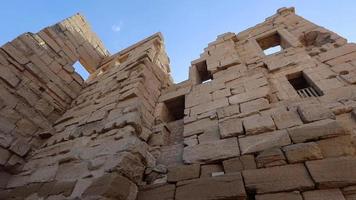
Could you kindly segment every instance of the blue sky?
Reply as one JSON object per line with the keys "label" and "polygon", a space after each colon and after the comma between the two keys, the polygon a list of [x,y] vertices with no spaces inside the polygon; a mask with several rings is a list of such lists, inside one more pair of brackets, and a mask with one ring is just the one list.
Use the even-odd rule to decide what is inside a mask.
{"label": "blue sky", "polygon": [[214,40],[218,34],[226,32],[239,32],[245,29],[263,21],[266,17],[273,15],[278,8],[294,6],[298,14],[316,23],[334,31],[347,38],[352,42],[356,42],[356,31],[355,27],[356,17],[356,0],[350,0],[256,0],[242,1],[238,0],[148,0],[100,0],[35,0],[31,1],[17,0],[1,1],[0,24],[0,46],[23,32],[35,32],[47,26],[79,12],[83,14],[91,24],[92,28],[99,36],[112,54],[158,31],[163,32],[166,48],[171,60],[172,77],[178,82],[187,79],[190,62],[198,57],[208,43]]}

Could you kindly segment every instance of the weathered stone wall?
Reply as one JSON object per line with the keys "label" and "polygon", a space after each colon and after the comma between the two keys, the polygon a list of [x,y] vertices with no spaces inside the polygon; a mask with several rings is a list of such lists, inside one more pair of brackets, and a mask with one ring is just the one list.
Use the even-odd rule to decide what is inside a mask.
{"label": "weathered stone wall", "polygon": [[138,191],[137,185],[141,184],[145,168],[152,168],[155,164],[155,158],[149,151],[149,147],[146,142],[151,135],[151,128],[154,123],[154,110],[162,89],[171,84],[171,78],[166,72],[169,68],[160,33],[156,34],[142,42],[106,59],[101,67],[87,80],[84,88],[72,103],[70,108],[53,124],[53,128],[46,132],[49,137],[43,144],[40,149],[30,152],[25,164],[17,168],[13,175],[9,177],[4,189],[0,195],[2,199],[18,198],[22,199],[27,197],[36,199],[45,198],[72,198],[89,199],[96,198],[135,199]]}
{"label": "weathered stone wall", "polygon": [[[189,73],[189,79],[173,85],[169,72],[169,60],[165,52],[162,37],[159,33],[113,55],[109,56],[95,36],[86,27],[80,31],[72,22],[82,18],[78,15],[30,37],[37,41],[37,34],[49,47],[56,37],[47,38],[42,33],[51,34],[49,30],[56,31],[56,36],[70,40],[70,33],[87,33],[78,37],[88,41],[72,49],[69,41],[60,44],[58,52],[51,47],[51,53],[45,49],[42,42],[37,42],[35,58],[53,54],[55,59],[70,49],[76,56],[65,61],[72,64],[77,59],[91,72],[90,78],[84,83],[74,79],[77,75],[73,72],[66,71],[79,86],[77,91],[65,83],[65,76],[59,75],[54,79],[64,82],[57,85],[59,91],[64,86],[71,88],[74,95],[64,92],[69,98],[60,99],[60,112],[48,122],[48,126],[35,131],[29,137],[41,138],[31,150],[28,145],[16,145],[26,158],[22,160],[9,154],[13,145],[1,149],[0,157],[6,168],[0,172],[0,199],[115,199],[142,200],[173,199],[179,200],[216,199],[255,199],[259,200],[280,199],[302,200],[325,199],[354,199],[356,195],[356,159],[355,155],[356,115],[356,45],[348,42],[343,38],[296,15],[293,8],[282,8],[262,23],[237,34],[231,33],[222,34],[204,50],[199,59],[192,61]],[[26,73],[30,69],[50,69],[50,63],[34,68],[27,69],[27,64],[17,62],[26,69],[17,74],[12,71],[0,75],[0,85],[7,89],[0,91],[9,96],[2,101],[5,108],[18,112],[8,99],[13,96],[18,101],[26,101],[15,94],[21,91],[21,82],[27,80],[23,74],[35,75],[42,71]],[[279,52],[268,55],[262,51],[278,44],[283,49]],[[29,120],[43,115],[27,102],[23,107],[37,111]],[[6,62],[15,62],[9,53],[1,49],[1,54],[7,55]],[[39,79],[43,87],[55,81],[49,79]],[[21,114],[7,115],[1,123],[11,119]],[[44,94],[51,96],[53,90],[44,90]],[[12,130],[2,136],[14,135],[16,131]],[[18,66],[7,64],[2,70]],[[48,103],[55,103],[57,99],[49,99]],[[3,130],[11,126],[0,125]],[[68,69],[64,63],[61,68]]]}
{"label": "weathered stone wall", "polygon": [[39,146],[41,142],[41,137],[47,135],[41,133],[50,129],[56,120],[61,117],[81,91],[85,84],[80,75],[76,73],[73,67],[74,63],[79,60],[88,70],[93,72],[105,57],[109,55],[96,35],[91,31],[89,26],[85,20],[81,15],[77,14],[63,21],[42,30],[37,33],[26,33],[7,43],[0,48],[0,150],[1,154],[0,167],[11,170],[18,165],[21,165],[24,161],[23,159],[31,149]]}
{"label": "weathered stone wall", "polygon": [[[260,200],[275,199],[354,199],[356,195],[356,159],[355,154],[356,114],[356,67],[355,44],[349,43],[343,38],[294,14],[294,8],[282,8],[264,22],[237,34],[229,33],[221,35],[205,49],[200,58],[192,62],[188,81],[170,87],[161,95],[156,118],[157,126],[161,127],[150,144],[160,148],[161,152],[158,164],[152,173],[146,175],[145,181],[150,185],[141,187],[138,200],[157,199],[256,199]],[[185,97],[184,121],[179,127],[173,127],[167,103],[181,96]],[[289,79],[295,76],[303,76],[315,91],[311,95],[295,89]],[[277,42],[282,47],[282,51],[266,56],[262,49],[268,46],[275,46]],[[168,140],[157,140],[157,138],[169,138],[182,128],[180,140],[176,135],[173,143]]]}

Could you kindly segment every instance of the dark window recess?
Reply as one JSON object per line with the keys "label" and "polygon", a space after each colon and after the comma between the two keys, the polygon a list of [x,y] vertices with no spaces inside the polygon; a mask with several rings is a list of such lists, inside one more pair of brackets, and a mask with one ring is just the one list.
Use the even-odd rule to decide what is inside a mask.
{"label": "dark window recess", "polygon": [[205,59],[204,61],[197,63],[196,66],[197,71],[198,75],[198,81],[199,83],[203,83],[208,82],[212,80],[212,76],[210,72],[207,69],[207,64]]}
{"label": "dark window recess", "polygon": [[287,75],[287,78],[289,82],[293,87],[296,91],[300,97],[304,98],[311,97],[315,97],[322,96],[322,94],[312,85],[314,84],[310,84],[311,82],[304,76],[303,72],[298,72],[298,73]]}
{"label": "dark window recess", "polygon": [[280,51],[283,49],[287,48],[288,44],[282,38],[278,32],[274,32],[274,33],[264,37],[257,39],[257,42],[261,48],[264,52],[265,55],[269,55]]}
{"label": "dark window recess", "polygon": [[180,96],[173,99],[168,100],[164,102],[166,107],[168,111],[168,114],[167,121],[174,121],[179,120],[184,118],[185,100],[185,96]]}

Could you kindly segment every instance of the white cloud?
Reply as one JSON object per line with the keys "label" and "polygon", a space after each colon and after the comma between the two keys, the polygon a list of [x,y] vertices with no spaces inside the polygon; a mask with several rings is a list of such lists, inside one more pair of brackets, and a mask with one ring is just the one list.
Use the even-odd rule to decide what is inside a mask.
{"label": "white cloud", "polygon": [[113,32],[120,32],[122,28],[122,22],[121,22],[118,24],[111,25],[113,26],[111,28]]}

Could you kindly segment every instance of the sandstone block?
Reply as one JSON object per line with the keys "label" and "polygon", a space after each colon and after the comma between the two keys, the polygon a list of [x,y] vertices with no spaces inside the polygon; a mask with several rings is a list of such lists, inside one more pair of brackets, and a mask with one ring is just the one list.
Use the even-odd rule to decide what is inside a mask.
{"label": "sandstone block", "polygon": [[315,121],[326,119],[335,119],[335,116],[331,110],[326,107],[319,104],[302,104],[298,106],[297,110],[300,115],[302,120],[307,123],[309,123]]}
{"label": "sandstone block", "polygon": [[322,160],[310,161],[306,162],[306,165],[313,179],[319,186],[319,188],[340,187],[345,187],[343,186],[351,185],[356,183],[356,157],[341,157],[339,158],[330,158]]}
{"label": "sandstone block", "polygon": [[212,175],[212,173],[221,172],[225,171],[224,170],[222,166],[223,165],[217,164],[211,164],[207,165],[203,165],[201,166],[201,170],[200,177],[211,177]]}
{"label": "sandstone block", "polygon": [[166,184],[164,185],[160,185],[156,186],[154,185],[145,187],[139,190],[138,195],[138,200],[156,200],[160,199],[165,200],[174,200],[175,190],[175,185],[173,184]]}
{"label": "sandstone block", "polygon": [[189,181],[179,182],[176,191],[176,200],[197,200],[216,199],[214,200],[223,199],[231,199],[242,200],[246,198],[245,190],[242,178],[240,173],[236,173],[232,174],[213,177],[207,177]]}
{"label": "sandstone block", "polygon": [[184,134],[183,132],[184,137],[186,137],[197,134],[201,133],[206,129],[208,129],[213,126],[218,126],[218,121],[216,120],[212,120],[209,118],[206,118],[187,124],[184,125]]}
{"label": "sandstone block", "polygon": [[331,189],[329,190],[316,190],[303,192],[303,194],[304,200],[341,200],[345,200],[344,196],[341,191],[342,190],[336,189]]}
{"label": "sandstone block", "polygon": [[244,155],[242,156],[226,160],[223,161],[223,165],[225,173],[231,173],[240,172],[244,170],[251,169],[256,169],[256,165],[255,160],[253,155]]}
{"label": "sandstone block", "polygon": [[243,124],[247,135],[248,134],[255,134],[262,133],[275,130],[276,128],[272,119],[270,116],[266,116],[252,115],[254,116],[247,117],[243,119]]}
{"label": "sandstone block", "polygon": [[223,121],[219,121],[220,136],[221,138],[225,138],[232,137],[240,135],[244,133],[243,130],[242,122],[240,119],[236,118],[231,118]]}
{"label": "sandstone block", "polygon": [[39,196],[46,197],[50,195],[58,195],[62,194],[63,196],[67,197],[72,194],[72,193],[77,182],[78,181],[51,181],[53,182],[48,182],[43,184],[38,192]]}
{"label": "sandstone block", "polygon": [[217,109],[218,108],[223,107],[229,105],[228,99],[226,98],[219,98],[221,99],[217,99],[217,100],[202,104],[196,106],[191,108],[191,115],[201,114],[202,113]]}
{"label": "sandstone block", "polygon": [[297,112],[295,111],[280,111],[282,112],[278,112],[272,115],[272,117],[278,129],[282,129],[289,128],[294,126],[298,126],[303,124]]}
{"label": "sandstone block", "polygon": [[220,108],[219,107],[216,111],[219,119],[221,119],[225,117],[227,117],[237,114],[241,113],[240,112],[240,108],[239,104],[234,104],[236,105],[231,105],[224,107]]}
{"label": "sandstone block", "polygon": [[240,106],[242,114],[243,113],[247,113],[251,112],[258,111],[266,109],[270,107],[269,102],[268,100],[264,98],[260,98],[255,100],[243,103]]}
{"label": "sandstone block", "polygon": [[82,162],[72,163],[74,162],[70,162],[59,165],[55,179],[61,181],[70,181],[85,177],[89,175],[90,174],[86,163]]}
{"label": "sandstone block", "polygon": [[228,139],[220,140],[212,142],[190,146],[184,148],[183,157],[183,161],[186,163],[207,163],[219,160],[221,160],[233,157],[238,156],[240,155],[238,143],[236,138],[230,138]]}
{"label": "sandstone block", "polygon": [[200,176],[200,165],[198,164],[193,164],[191,165],[182,165],[168,168],[168,182],[176,182],[184,180],[192,179],[197,178]]}
{"label": "sandstone block", "polygon": [[256,191],[258,194],[272,192],[278,192],[292,190],[299,190],[310,189],[315,186],[303,164],[295,164],[293,165],[289,165],[258,169],[252,170],[246,170],[242,172],[244,178],[246,189]]}
{"label": "sandstone block", "polygon": [[352,143],[352,139],[350,135],[347,135],[343,136],[321,140],[317,141],[318,146],[319,146],[324,157],[335,157],[353,155],[355,154],[355,149]]}
{"label": "sandstone block", "polygon": [[5,165],[7,162],[11,155],[11,153],[6,149],[4,149],[0,147],[0,165]]}
{"label": "sandstone block", "polygon": [[254,90],[247,92],[239,94],[234,95],[230,97],[229,98],[229,103],[232,104],[236,104],[245,102],[260,98],[262,98],[268,96],[270,88],[267,86],[263,86],[265,87],[260,87]]}
{"label": "sandstone block", "polygon": [[0,136],[0,146],[4,148],[8,148],[13,140],[14,140],[13,136],[9,134],[2,133]]}
{"label": "sandstone block", "polygon": [[239,142],[242,154],[252,153],[261,151],[275,147],[279,147],[287,145],[291,143],[291,141],[288,135],[287,131],[281,130],[280,131],[276,131],[262,134],[258,135],[248,136],[240,138],[239,137]]}
{"label": "sandstone block", "polygon": [[302,162],[309,160],[311,160],[322,159],[323,157],[322,153],[320,149],[317,144],[313,142],[308,142],[310,143],[303,143],[291,145],[283,147],[283,150],[285,153],[289,163],[293,163]]}
{"label": "sandstone block", "polygon": [[28,142],[23,139],[18,139],[16,140],[14,141],[16,142],[13,142],[9,149],[15,153],[20,156],[23,156],[27,154],[30,149],[30,146]]}
{"label": "sandstone block", "polygon": [[20,80],[8,67],[2,66],[0,68],[0,78],[10,85],[10,86],[15,87],[19,84]]}
{"label": "sandstone block", "polygon": [[323,138],[333,137],[335,136],[342,135],[346,132],[345,131],[337,121],[330,119],[327,119],[323,120],[307,124],[293,128],[288,129],[289,134],[291,138],[294,143],[299,143],[312,140],[317,140]]}
{"label": "sandstone block", "polygon": [[281,148],[271,148],[273,149],[269,149],[265,150],[258,154],[258,155],[256,158],[257,166],[260,168],[265,167],[269,167],[283,165],[287,164],[286,159],[283,153],[280,149]]}
{"label": "sandstone block", "polygon": [[53,180],[55,176],[58,169],[58,165],[56,164],[52,165],[43,167],[37,168],[35,172],[31,174],[30,178],[30,182],[48,182]]}
{"label": "sandstone block", "polygon": [[256,200],[304,200],[299,192],[286,192],[284,193],[267,194],[261,195],[256,195]]}
{"label": "sandstone block", "polygon": [[88,188],[84,191],[83,196],[84,198],[89,197],[102,197],[118,199],[133,200],[135,200],[138,192],[138,189],[136,185],[128,179],[118,174],[112,173],[111,173],[95,179]]}
{"label": "sandstone block", "polygon": [[214,126],[208,129],[204,130],[203,134],[198,135],[198,139],[200,144],[208,142],[220,140],[220,133],[219,128],[218,126]]}

